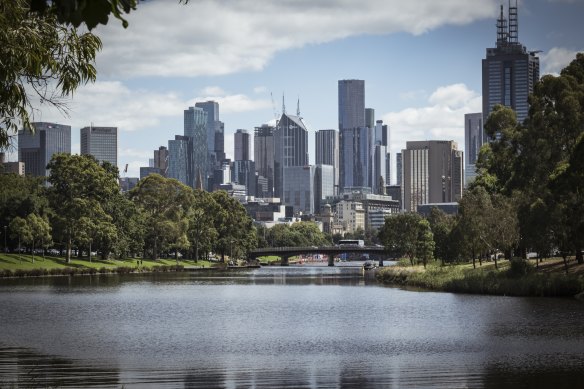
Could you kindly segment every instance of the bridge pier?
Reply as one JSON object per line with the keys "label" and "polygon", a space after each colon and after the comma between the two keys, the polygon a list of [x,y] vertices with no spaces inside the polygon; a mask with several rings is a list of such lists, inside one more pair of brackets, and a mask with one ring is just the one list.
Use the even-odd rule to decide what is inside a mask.
{"label": "bridge pier", "polygon": [[289,266],[289,256],[282,256],[281,259],[281,266]]}
{"label": "bridge pier", "polygon": [[328,256],[328,266],[335,266],[334,264],[334,260],[335,254],[331,253],[329,253]]}

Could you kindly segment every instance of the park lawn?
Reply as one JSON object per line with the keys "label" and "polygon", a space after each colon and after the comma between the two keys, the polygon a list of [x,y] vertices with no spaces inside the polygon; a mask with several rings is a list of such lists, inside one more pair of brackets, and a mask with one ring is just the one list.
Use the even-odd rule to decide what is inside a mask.
{"label": "park lawn", "polygon": [[[136,267],[139,259],[109,260],[103,261],[94,256],[91,263],[87,257],[83,258],[72,257],[70,264],[62,257],[47,256],[43,261],[43,256],[35,255],[33,264],[31,254],[8,254],[0,253],[0,270],[15,270],[50,269],[71,267],[74,268],[96,268],[94,269],[106,268],[113,269],[119,267]],[[171,266],[176,265],[176,259],[161,259],[155,260],[147,259],[143,259],[139,267],[142,268],[150,268],[156,266]],[[212,262],[200,260],[196,262],[193,260],[179,260],[179,265],[186,267],[211,267]]]}

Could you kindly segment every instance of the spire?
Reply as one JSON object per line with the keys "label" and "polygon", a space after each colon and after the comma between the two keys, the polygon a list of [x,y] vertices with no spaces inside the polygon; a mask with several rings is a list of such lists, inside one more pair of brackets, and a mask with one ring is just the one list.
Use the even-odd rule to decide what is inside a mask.
{"label": "spire", "polygon": [[283,92],[282,99],[282,114],[286,114],[285,103],[285,97]]}
{"label": "spire", "polygon": [[299,98],[298,96],[297,107],[297,112],[296,114],[299,118],[300,116],[300,109],[299,102]]}
{"label": "spire", "polygon": [[508,42],[508,36],[507,21],[505,17],[504,16],[503,5],[501,5],[500,8],[500,16],[498,20],[497,18],[497,47],[501,47],[506,45]]}

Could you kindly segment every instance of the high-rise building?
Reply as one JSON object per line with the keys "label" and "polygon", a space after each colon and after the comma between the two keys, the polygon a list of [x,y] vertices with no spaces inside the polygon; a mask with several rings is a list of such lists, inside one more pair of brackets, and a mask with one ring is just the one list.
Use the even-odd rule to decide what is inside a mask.
{"label": "high-rise building", "polygon": [[191,146],[191,156],[190,160],[191,166],[189,170],[192,173],[187,177],[188,185],[194,188],[198,177],[202,178],[203,189],[207,189],[206,186],[207,181],[209,156],[207,138],[207,112],[201,108],[197,107],[189,107],[189,109],[184,111],[184,136],[188,137],[192,139]]}
{"label": "high-rise building", "polygon": [[192,159],[192,137],[176,135],[174,140],[168,140],[168,164],[167,177],[176,179],[186,185],[193,187],[194,180],[192,168],[193,168]]}
{"label": "high-rise building", "polygon": [[341,146],[340,151],[341,182],[340,186],[343,188],[352,187],[371,187],[370,178],[371,152],[370,140],[371,130],[366,127],[358,127],[356,128],[350,128],[341,130]]}
{"label": "high-rise building", "polygon": [[339,130],[366,127],[365,108],[365,80],[338,80],[338,108]]}
{"label": "high-rise building", "polygon": [[242,129],[238,129],[234,136],[234,160],[242,161],[251,159],[251,148],[250,135],[247,130]]}
{"label": "high-rise building", "polygon": [[316,165],[330,165],[333,169],[333,182],[334,194],[338,194],[339,188],[339,131],[332,129],[326,129],[326,130],[315,131],[316,149],[315,161]]}
{"label": "high-rise building", "polygon": [[396,177],[397,177],[396,181],[396,185],[403,186],[402,177],[403,179],[402,160],[402,153],[396,153]]}
{"label": "high-rise building", "polygon": [[247,196],[256,196],[256,184],[255,165],[254,161],[248,160],[233,160],[232,177],[231,182],[236,184],[245,185],[246,191]]}
{"label": "high-rise building", "polygon": [[513,6],[510,0],[508,9],[509,23],[505,17],[502,4],[500,16],[497,22],[497,36],[496,47],[486,49],[486,58],[482,60],[482,77],[483,119],[485,123],[495,105],[500,104],[512,108],[516,113],[518,122],[522,123],[528,115],[528,98],[539,78],[539,59],[534,51],[529,51],[518,41],[518,17],[517,0]]}
{"label": "high-rise building", "polygon": [[432,203],[445,203],[459,201],[462,196],[464,171],[463,164],[463,152],[457,149],[457,144],[453,141],[415,141],[406,143],[406,149],[402,150],[403,173],[402,198],[402,205],[404,210],[415,212],[418,205]]}
{"label": "high-rise building", "polygon": [[370,170],[369,182],[373,192],[377,194],[384,194],[386,185],[389,185],[391,177],[391,168],[389,148],[389,135],[388,126],[383,124],[383,120],[377,120],[374,127],[372,127],[371,144],[372,144],[371,153],[372,160]]}
{"label": "high-rise building", "polygon": [[[338,111],[340,142],[340,163],[339,186],[340,192],[346,187],[365,187],[370,185],[369,181],[370,147],[371,129],[367,127],[367,120],[365,106],[365,80],[338,80]],[[368,116],[370,122],[374,120],[374,112],[370,109]]]}
{"label": "high-rise building", "polygon": [[154,167],[158,168],[160,170],[160,174],[166,177],[167,176],[168,166],[168,157],[169,153],[168,148],[164,146],[160,146],[158,150],[154,150]]}
{"label": "high-rise building", "polygon": [[224,144],[224,123],[219,120],[219,104],[214,101],[207,101],[205,102],[199,102],[195,103],[195,107],[202,109],[207,115],[205,127],[206,127],[206,139],[208,155],[208,169],[210,170],[206,173],[210,176],[213,174],[213,170],[220,167],[221,161],[225,159]]}
{"label": "high-rise building", "polygon": [[308,130],[303,122],[301,117],[290,115],[283,113],[276,127],[274,134],[274,152],[275,158],[274,162],[275,174],[275,197],[282,197],[285,181],[289,178],[285,173],[285,168],[293,166],[306,166],[309,164],[308,143]]}
{"label": "high-rise building", "polygon": [[365,108],[365,126],[371,129],[375,127],[376,120],[375,122],[375,110],[372,108]]}
{"label": "high-rise building", "polygon": [[24,162],[25,166],[26,174],[36,176],[49,176],[49,170],[45,168],[55,153],[71,153],[71,128],[70,126],[46,122],[36,122],[32,124],[35,130],[33,134],[29,129],[18,131],[18,158],[19,162]]}
{"label": "high-rise building", "polygon": [[473,181],[477,174],[476,169],[476,163],[479,155],[480,149],[487,141],[487,137],[483,127],[483,118],[482,113],[472,113],[468,114],[465,114],[465,187]]}
{"label": "high-rise building", "polygon": [[160,174],[160,169],[156,167],[140,167],[140,180],[142,180],[148,176],[152,174]]}
{"label": "high-rise building", "polygon": [[117,167],[117,127],[102,127],[88,126],[90,127],[85,127],[80,130],[80,151],[82,155],[85,154],[94,156],[100,163],[106,161]]}
{"label": "high-rise building", "polygon": [[260,127],[256,127],[254,133],[254,160],[256,167],[256,173],[267,180],[267,190],[261,197],[272,197],[274,194],[275,171],[274,166],[275,157],[274,150],[274,134],[275,128],[266,124],[265,124]]}
{"label": "high-rise building", "polygon": [[332,165],[322,164],[317,164],[315,172],[315,190],[314,213],[320,213],[324,205],[324,200],[335,195],[334,178],[334,174],[335,170]]}
{"label": "high-rise building", "polygon": [[333,168],[329,165],[307,165],[303,166],[290,166],[284,168],[286,179],[284,183],[284,204],[293,207],[294,213],[300,213],[310,215],[320,212],[321,206],[326,197],[333,196]]}

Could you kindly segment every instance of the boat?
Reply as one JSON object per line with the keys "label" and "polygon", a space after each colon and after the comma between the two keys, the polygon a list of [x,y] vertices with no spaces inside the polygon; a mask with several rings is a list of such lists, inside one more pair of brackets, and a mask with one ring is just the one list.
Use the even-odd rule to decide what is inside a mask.
{"label": "boat", "polygon": [[368,260],[364,262],[363,267],[364,270],[368,270],[375,269],[377,267],[374,261],[370,260]]}

